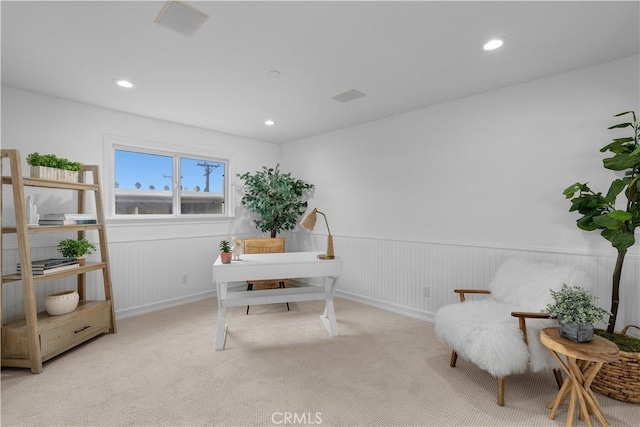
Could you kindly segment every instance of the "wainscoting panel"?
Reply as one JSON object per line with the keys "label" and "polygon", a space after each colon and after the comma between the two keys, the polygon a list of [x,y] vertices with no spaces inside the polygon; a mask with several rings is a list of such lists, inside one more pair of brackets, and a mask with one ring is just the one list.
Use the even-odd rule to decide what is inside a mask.
{"label": "wainscoting panel", "polygon": [[[606,309],[610,308],[611,277],[615,262],[616,252],[591,254],[521,248],[505,248],[468,244],[414,241],[390,238],[347,236],[335,235],[334,239],[335,253],[344,260],[344,270],[337,286],[337,295],[410,316],[430,321],[439,307],[458,301],[452,290],[456,288],[484,288],[490,281],[499,265],[509,258],[518,257],[534,261],[576,265],[585,270],[593,282],[595,295],[600,298],[601,306]],[[109,242],[114,298],[117,317],[122,318],[214,295],[211,266],[218,254],[218,242],[226,236],[209,236],[190,238],[163,238],[157,235],[154,239],[121,240]],[[640,253],[630,251],[625,261],[617,328],[621,329],[625,324],[640,324]],[[285,233],[288,251],[325,251],[327,236],[305,232]],[[23,317],[21,283],[3,285],[3,322]],[[75,287],[73,279],[65,279],[37,286],[37,297],[40,311],[44,309],[43,299],[53,291]],[[87,278],[88,298],[103,298],[99,272],[91,272]],[[3,270],[12,271],[17,261],[17,250],[9,248],[3,252]],[[47,257],[56,252],[54,247],[43,246],[32,248],[33,257]]]}
{"label": "wainscoting panel", "polygon": [[[485,247],[478,245],[452,244],[406,241],[391,239],[334,236],[335,253],[344,260],[344,272],[338,283],[337,294],[341,296],[427,320],[432,320],[435,313],[440,307],[458,301],[457,296],[452,290],[456,288],[485,288],[501,263],[510,258],[516,257],[538,262],[575,265],[584,270],[592,280],[593,292],[599,299],[602,307],[609,310],[611,301],[611,279],[616,257],[615,250],[610,254],[586,254],[556,251],[509,248]],[[620,290],[621,298],[617,326],[620,330],[625,324],[640,324],[640,258],[637,253],[628,252],[625,262]],[[308,251],[323,247],[324,237],[318,236],[305,242]]]}

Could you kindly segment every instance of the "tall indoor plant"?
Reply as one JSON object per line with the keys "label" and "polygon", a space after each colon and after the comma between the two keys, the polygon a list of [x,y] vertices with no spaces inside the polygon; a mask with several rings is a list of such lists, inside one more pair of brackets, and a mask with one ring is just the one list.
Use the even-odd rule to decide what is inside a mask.
{"label": "tall indoor plant", "polygon": [[294,229],[299,219],[304,213],[307,207],[306,195],[315,187],[304,181],[292,177],[290,173],[281,173],[277,164],[275,168],[268,168],[264,165],[261,171],[257,171],[253,174],[247,172],[243,174],[238,174],[239,178],[244,181],[244,193],[241,204],[259,217],[254,220],[256,228],[264,232],[270,232],[270,237],[275,238],[280,231]]}
{"label": "tall indoor plant", "polygon": [[[607,129],[617,129],[630,128],[631,132],[629,136],[614,138],[612,142],[601,149],[601,152],[611,152],[613,156],[603,159],[604,168],[623,173],[623,177],[614,179],[606,195],[592,191],[586,183],[577,182],[564,190],[565,197],[572,200],[570,211],[577,211],[583,216],[576,221],[579,228],[587,231],[602,230],[600,234],[617,250],[617,258],[612,281],[611,306],[607,332],[613,334],[616,322],[620,295],[619,290],[624,259],[628,249],[635,244],[635,229],[640,226],[640,207],[639,203],[640,187],[640,124],[633,110],[615,115],[614,117],[631,116],[632,120],[614,125]],[[621,202],[617,207],[616,200],[620,194],[624,194],[626,199],[623,210]]]}

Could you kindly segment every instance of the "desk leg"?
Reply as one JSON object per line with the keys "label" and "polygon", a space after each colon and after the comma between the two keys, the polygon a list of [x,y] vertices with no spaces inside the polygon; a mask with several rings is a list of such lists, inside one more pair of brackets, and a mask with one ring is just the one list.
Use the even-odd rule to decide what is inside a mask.
{"label": "desk leg", "polygon": [[216,283],[217,288],[218,306],[217,324],[216,333],[215,347],[217,351],[223,350],[225,345],[227,329],[226,318],[226,307],[222,302],[226,300],[227,290],[227,283]]}
{"label": "desk leg", "polygon": [[328,277],[324,278],[325,300],[325,308],[323,314],[319,317],[333,338],[334,337],[338,336],[337,325],[334,308],[333,301],[333,296],[335,285],[337,278],[335,277]]}

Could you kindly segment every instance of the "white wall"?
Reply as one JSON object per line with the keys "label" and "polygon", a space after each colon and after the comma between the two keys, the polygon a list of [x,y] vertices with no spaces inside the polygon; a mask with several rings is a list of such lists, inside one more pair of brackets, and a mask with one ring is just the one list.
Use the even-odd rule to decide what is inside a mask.
{"label": "white wall", "polygon": [[[280,148],[273,144],[100,108],[3,86],[2,91],[2,148],[18,148],[23,158],[23,171],[27,173],[25,158],[29,152],[51,153],[87,164],[99,164],[105,182],[103,139],[106,134],[189,147],[232,156],[237,173],[259,170],[263,165],[276,165]],[[108,221],[107,231],[111,261],[116,310],[122,316],[212,293],[211,265],[217,254],[219,240],[246,233],[257,234],[240,205],[240,194],[234,189],[237,220],[189,222],[181,225],[159,224],[134,225]],[[42,192],[34,192],[40,212],[59,212],[61,205],[74,209],[75,201],[72,192]],[[3,299],[4,303],[3,316],[5,320],[20,316],[22,303],[20,285],[4,285]],[[57,254],[55,246],[61,235],[46,235],[38,239],[32,238],[34,256],[53,256]],[[12,271],[17,259],[14,236],[8,235],[3,254],[3,271]],[[14,223],[11,198],[3,194],[3,224]],[[52,289],[69,285],[62,281],[38,287],[40,303]],[[182,274],[188,274],[188,284],[180,284]],[[89,287],[94,292],[99,286]]]}
{"label": "white wall", "polygon": [[[618,121],[611,116],[629,110],[639,110],[639,56],[574,71],[320,135],[282,146],[281,165],[317,187],[310,205],[326,212],[336,241],[337,254],[349,257],[339,288],[346,295],[429,318],[440,305],[454,301],[452,288],[486,283],[501,260],[511,255],[551,261],[569,261],[588,267],[600,281],[598,293],[609,307],[610,276],[616,251],[596,233],[581,232],[575,225],[578,214],[568,212],[570,205],[561,192],[576,181],[588,181],[594,190],[606,192],[615,174],[602,168],[603,154],[598,150],[620,134],[606,129]],[[625,297],[620,321],[640,321],[640,279],[639,244],[628,253],[622,293]],[[323,240],[301,233],[300,248],[322,248]],[[431,297],[423,297],[422,286],[429,286]],[[319,225],[316,234],[325,233],[324,226]]]}

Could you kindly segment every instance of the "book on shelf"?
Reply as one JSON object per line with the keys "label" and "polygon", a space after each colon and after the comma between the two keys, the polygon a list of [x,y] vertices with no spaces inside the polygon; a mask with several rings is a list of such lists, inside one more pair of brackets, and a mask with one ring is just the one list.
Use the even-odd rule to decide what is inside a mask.
{"label": "book on shelf", "polygon": [[[36,260],[32,260],[31,264],[33,269],[35,267],[42,268],[50,268],[66,264],[71,264],[77,262],[77,258],[69,257],[65,257],[61,258],[51,258]],[[19,261],[17,264],[18,268],[22,267]]]}
{"label": "book on shelf", "polygon": [[[45,275],[50,274],[81,267],[77,260],[73,263],[63,264],[45,268],[36,267],[32,268],[32,275]],[[21,270],[22,269],[18,268],[17,274],[21,276]]]}
{"label": "book on shelf", "polygon": [[80,225],[93,224],[97,224],[97,219],[62,219],[58,220],[52,219],[39,219],[38,224],[43,226],[50,225]]}
{"label": "book on shelf", "polygon": [[72,219],[79,220],[77,219],[88,220],[96,220],[97,218],[96,214],[92,213],[44,213],[40,215],[40,220],[68,220]]}

